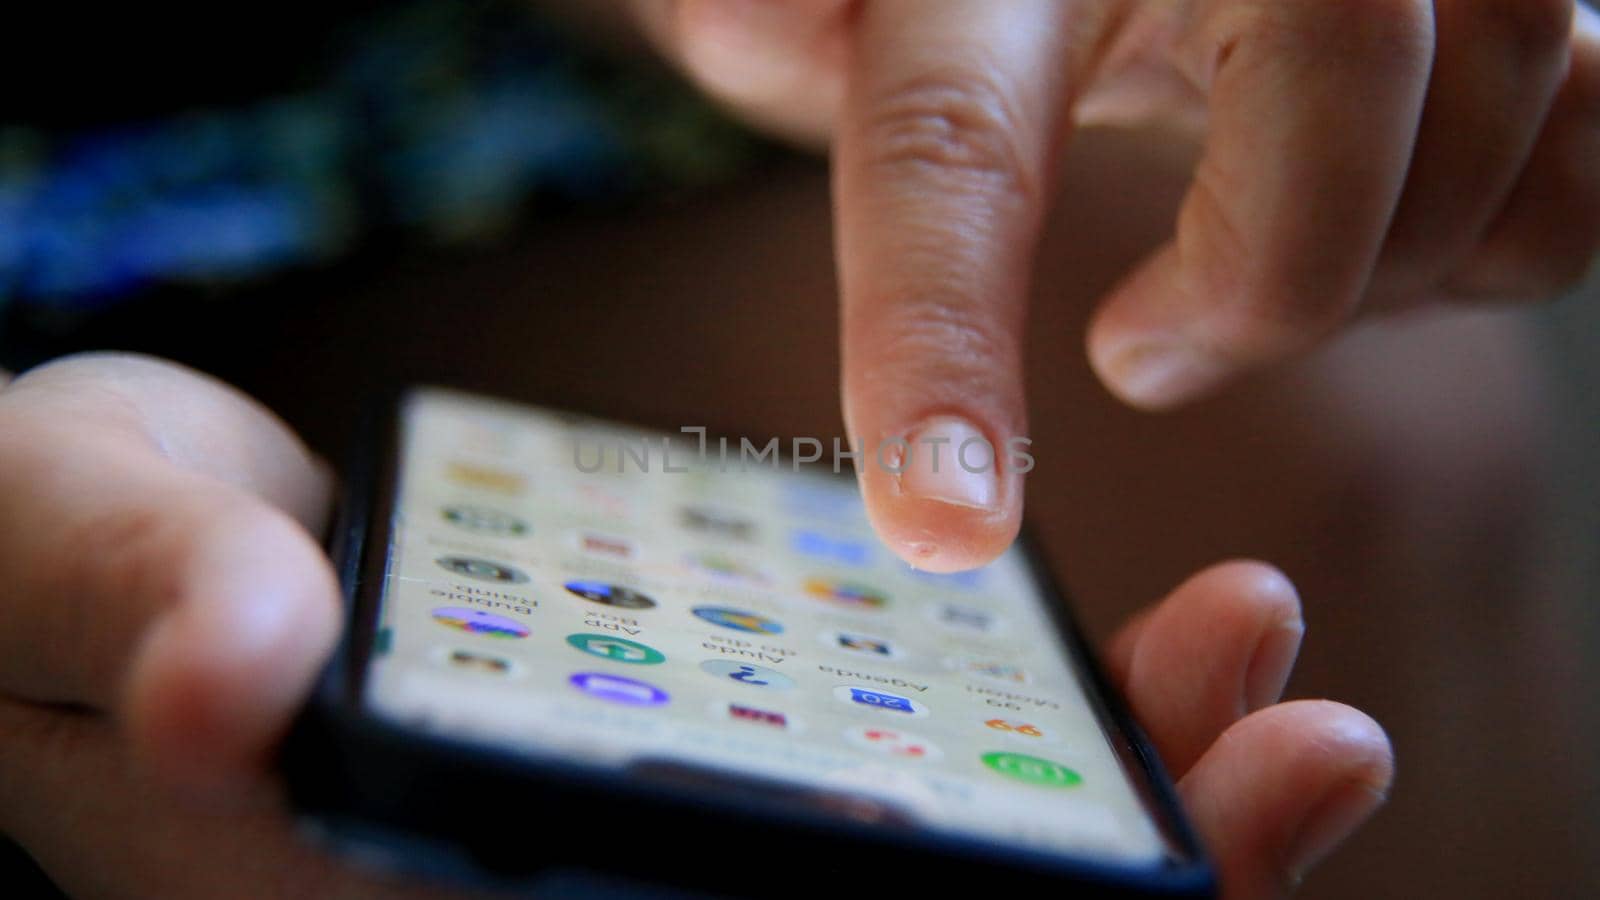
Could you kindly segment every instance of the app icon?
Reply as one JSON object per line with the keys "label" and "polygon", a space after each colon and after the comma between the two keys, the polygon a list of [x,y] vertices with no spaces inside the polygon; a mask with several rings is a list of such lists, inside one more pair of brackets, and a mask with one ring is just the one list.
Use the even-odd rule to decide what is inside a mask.
{"label": "app icon", "polygon": [[794,688],[794,681],[782,673],[770,668],[723,659],[713,659],[701,662],[700,667],[703,671],[716,677],[723,678],[745,685],[780,690],[788,690]]}
{"label": "app icon", "polygon": [[437,558],[436,563],[443,568],[456,574],[478,580],[505,583],[526,583],[529,579],[525,573],[507,564],[472,557],[458,556],[448,556]]}
{"label": "app icon", "polygon": [[519,494],[525,489],[525,479],[517,473],[478,464],[459,461],[453,461],[447,465],[447,475],[451,480],[470,487],[508,494]]}
{"label": "app icon", "polygon": [[830,561],[853,566],[864,566],[869,564],[871,557],[871,550],[865,542],[846,538],[832,537],[819,531],[800,529],[791,533],[791,546],[798,552]]}
{"label": "app icon", "polygon": [[886,595],[874,588],[860,583],[821,577],[813,577],[805,580],[803,586],[805,593],[814,598],[841,607],[863,610],[879,610],[887,605],[888,599]]}
{"label": "app icon", "polygon": [[784,712],[765,709],[739,703],[730,702],[726,703],[719,702],[713,704],[712,709],[715,716],[737,722],[758,725],[788,732],[795,732],[801,730],[799,722],[788,714]]}
{"label": "app icon", "polygon": [[623,560],[631,559],[636,553],[635,543],[628,538],[591,531],[581,531],[576,534],[575,539],[578,549],[590,555]]}
{"label": "app icon", "polygon": [[520,670],[516,663],[504,657],[461,648],[445,647],[436,649],[432,655],[435,660],[446,667],[459,670],[501,676],[508,676],[519,674]]}
{"label": "app icon", "polygon": [[834,688],[835,699],[862,706],[914,717],[924,717],[928,715],[928,708],[919,702],[899,695],[858,686],[842,686]]}
{"label": "app icon", "polygon": [[703,606],[692,609],[694,615],[710,623],[742,632],[765,634],[780,634],[785,630],[781,624],[764,616],[736,609],[721,607]]}
{"label": "app icon", "polygon": [[946,660],[946,666],[953,671],[975,675],[997,681],[1015,684],[1031,684],[1031,675],[1020,666],[1000,660],[969,657],[954,657]]}
{"label": "app icon", "polygon": [[750,540],[754,538],[756,530],[755,523],[749,518],[736,513],[707,506],[696,505],[683,507],[681,511],[681,518],[684,526],[692,530],[743,540]]}
{"label": "app icon", "polygon": [[901,655],[895,645],[887,639],[851,631],[827,631],[822,633],[823,643],[830,648],[881,659],[896,659]]}
{"label": "app icon", "polygon": [[990,718],[983,723],[986,727],[1010,736],[1025,740],[1051,742],[1055,740],[1054,735],[1039,725],[1023,720],[1017,720],[1001,718]]}
{"label": "app icon", "polygon": [[1078,786],[1083,780],[1081,775],[1069,767],[1041,758],[1009,752],[990,752],[982,755],[981,759],[985,766],[1006,777],[1033,785],[1064,788]]}
{"label": "app icon", "polygon": [[531,527],[523,520],[503,512],[482,507],[463,505],[453,505],[443,508],[442,515],[448,522],[459,527],[476,532],[504,537],[522,537],[530,533]]}
{"label": "app icon", "polygon": [[569,681],[577,689],[594,698],[617,704],[633,706],[659,706],[667,703],[670,697],[666,692],[646,682],[599,672],[583,672],[570,676]]}
{"label": "app icon", "polygon": [[441,607],[431,610],[431,617],[439,624],[476,635],[497,638],[526,638],[529,633],[528,627],[513,619],[470,608],[456,607]]}
{"label": "app icon", "polygon": [[938,759],[943,755],[937,746],[923,737],[907,732],[882,727],[858,726],[844,730],[844,738],[854,745],[893,757],[911,759]]}
{"label": "app icon", "polygon": [[1003,623],[997,615],[987,610],[972,606],[947,603],[929,607],[935,622],[951,630],[982,634],[991,634],[999,631]]}
{"label": "app icon", "polygon": [[568,636],[565,641],[571,646],[585,653],[623,663],[650,665],[665,662],[665,656],[655,649],[644,644],[620,638],[604,635],[577,633]]}
{"label": "app icon", "polygon": [[580,581],[567,582],[564,586],[567,591],[588,601],[628,609],[648,609],[656,606],[655,601],[648,596],[628,588],[595,581]]}

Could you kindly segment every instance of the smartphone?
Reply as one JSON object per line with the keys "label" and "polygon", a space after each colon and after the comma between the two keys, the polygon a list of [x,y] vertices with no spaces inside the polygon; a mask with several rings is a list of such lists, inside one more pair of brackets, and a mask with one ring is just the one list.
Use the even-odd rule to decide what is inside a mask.
{"label": "smartphone", "polygon": [[1057,591],[1024,541],[986,568],[947,576],[915,571],[873,538],[854,479],[773,454],[729,453],[729,444],[686,429],[675,436],[444,389],[409,390],[384,415],[366,465],[352,472],[334,549],[349,607],[343,641],[286,745],[283,763],[292,802],[311,833],[362,860],[486,884],[533,886],[566,896],[603,885],[741,895],[933,890],[974,883],[991,890],[1075,889],[1073,896],[1210,897],[1214,876],[1154,752],[1106,682]]}

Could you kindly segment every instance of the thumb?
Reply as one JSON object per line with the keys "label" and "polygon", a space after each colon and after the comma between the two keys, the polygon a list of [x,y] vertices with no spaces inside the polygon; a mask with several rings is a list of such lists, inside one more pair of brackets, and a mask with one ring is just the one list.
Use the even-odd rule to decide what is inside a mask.
{"label": "thumb", "polygon": [[213,381],[170,365],[132,357],[100,356],[71,359],[25,374],[0,392],[0,690],[20,700],[81,706],[115,714],[149,761],[181,780],[211,786],[259,765],[298,705],[337,634],[337,591],[331,567],[311,534],[326,502],[327,482],[313,458],[284,426],[246,398]]}

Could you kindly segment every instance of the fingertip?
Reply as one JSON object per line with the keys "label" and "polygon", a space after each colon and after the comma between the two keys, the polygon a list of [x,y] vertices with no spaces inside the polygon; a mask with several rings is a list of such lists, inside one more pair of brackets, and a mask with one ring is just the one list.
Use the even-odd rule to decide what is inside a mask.
{"label": "fingertip", "polygon": [[1020,528],[1020,512],[975,510],[932,500],[894,496],[875,503],[869,500],[869,516],[878,535],[892,551],[913,568],[932,573],[951,573],[977,568],[993,562],[1014,542]]}
{"label": "fingertip", "polygon": [[1363,782],[1353,781],[1329,792],[1315,811],[1308,815],[1295,835],[1289,842],[1285,853],[1288,883],[1297,884],[1304,879],[1307,872],[1327,857],[1346,840],[1386,802],[1386,794]]}
{"label": "fingertip", "polygon": [[703,89],[769,130],[811,144],[825,141],[843,94],[844,31],[839,25],[849,6],[847,0],[830,0],[826,3],[793,4],[734,0],[677,0],[666,22],[655,25],[668,50]]}
{"label": "fingertip", "polygon": [[1327,856],[1381,806],[1388,794],[1394,771],[1393,752],[1384,729],[1364,713],[1333,701],[1309,700],[1279,704],[1250,715],[1229,728],[1184,777],[1178,786],[1198,826],[1215,854],[1230,896],[1278,896],[1297,883],[1309,868]]}
{"label": "fingertip", "polygon": [[1395,771],[1394,749],[1384,728],[1367,713],[1343,703],[1326,699],[1306,699],[1280,703],[1247,717],[1229,731],[1232,742],[1272,747],[1274,761],[1293,780],[1322,785],[1323,795],[1332,786],[1358,782],[1386,795]]}
{"label": "fingertip", "polygon": [[1298,593],[1292,582],[1279,568],[1263,561],[1246,558],[1238,558],[1216,563],[1195,576],[1178,591],[1201,590],[1248,604],[1267,612],[1298,615],[1300,606]]}
{"label": "fingertip", "polygon": [[1392,743],[1383,726],[1362,710],[1331,700],[1305,700],[1285,705],[1307,711],[1305,715],[1318,719],[1317,751],[1331,760],[1337,760],[1346,780],[1365,785],[1381,796],[1386,796],[1395,774],[1395,758]]}
{"label": "fingertip", "polygon": [[880,452],[869,454],[860,476],[870,521],[885,544],[913,568],[944,574],[974,568],[990,563],[1009,547],[1019,532],[1022,507],[1022,474],[1004,448],[1012,445],[994,441],[968,417],[937,414],[908,431],[904,437],[892,436],[880,444]]}
{"label": "fingertip", "polygon": [[1305,627],[1300,597],[1291,580],[1276,567],[1255,560],[1234,560],[1212,567],[1191,583],[1193,589],[1213,592],[1211,617],[1229,622],[1242,633],[1254,635],[1253,648],[1248,655],[1242,687],[1243,710],[1250,713],[1278,701],[1288,683],[1304,637]]}
{"label": "fingertip", "polygon": [[1279,570],[1259,562],[1240,560],[1216,564],[1188,579],[1149,613],[1132,637],[1120,637],[1114,651],[1131,705],[1149,725],[1166,762],[1182,772],[1204,753],[1219,735],[1245,715],[1275,700],[1286,684],[1299,649],[1301,633],[1298,593]]}
{"label": "fingertip", "polygon": [[1213,392],[1227,380],[1229,372],[1212,357],[1202,352],[1191,342],[1169,335],[1137,335],[1091,339],[1089,354],[1091,367],[1107,390],[1128,406],[1148,412],[1160,412],[1173,410]]}
{"label": "fingertip", "polygon": [[1284,856],[1289,882],[1295,883],[1330,854],[1386,803],[1395,772],[1393,748],[1384,729],[1371,717],[1351,707],[1328,701],[1307,701],[1314,704],[1322,723],[1317,735],[1318,751],[1329,759],[1328,785],[1314,806],[1306,813],[1285,844]]}
{"label": "fingertip", "polygon": [[313,541],[284,516],[268,515],[247,523],[223,522],[197,556],[180,600],[153,624],[131,663],[122,710],[131,742],[142,763],[179,790],[210,800],[231,796],[263,768],[338,635],[337,588],[330,568]]}
{"label": "fingertip", "polygon": [[1167,612],[1160,619],[1174,623],[1167,628],[1188,633],[1196,622],[1213,623],[1212,636],[1221,631],[1265,638],[1276,630],[1303,631],[1302,606],[1298,592],[1291,580],[1278,568],[1257,560],[1237,559],[1215,564],[1180,585],[1160,608]]}
{"label": "fingertip", "polygon": [[1092,370],[1108,391],[1130,407],[1152,412],[1175,409],[1215,391],[1233,375],[1232,367],[1190,332],[1194,318],[1202,312],[1182,299],[1175,287],[1181,274],[1176,250],[1170,246],[1136,269],[1098,309],[1086,334],[1086,350]]}

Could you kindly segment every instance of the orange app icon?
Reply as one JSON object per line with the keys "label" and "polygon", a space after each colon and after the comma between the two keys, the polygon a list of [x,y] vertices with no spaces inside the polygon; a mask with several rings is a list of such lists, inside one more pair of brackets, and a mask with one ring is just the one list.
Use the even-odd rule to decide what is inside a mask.
{"label": "orange app icon", "polygon": [[447,473],[450,479],[466,486],[508,494],[521,494],[526,487],[524,477],[517,473],[473,463],[453,461],[447,466]]}
{"label": "orange app icon", "polygon": [[1049,741],[1053,740],[1052,735],[1040,726],[1026,721],[1011,720],[1003,718],[992,718],[983,723],[989,728],[1020,739],[1044,740]]}

